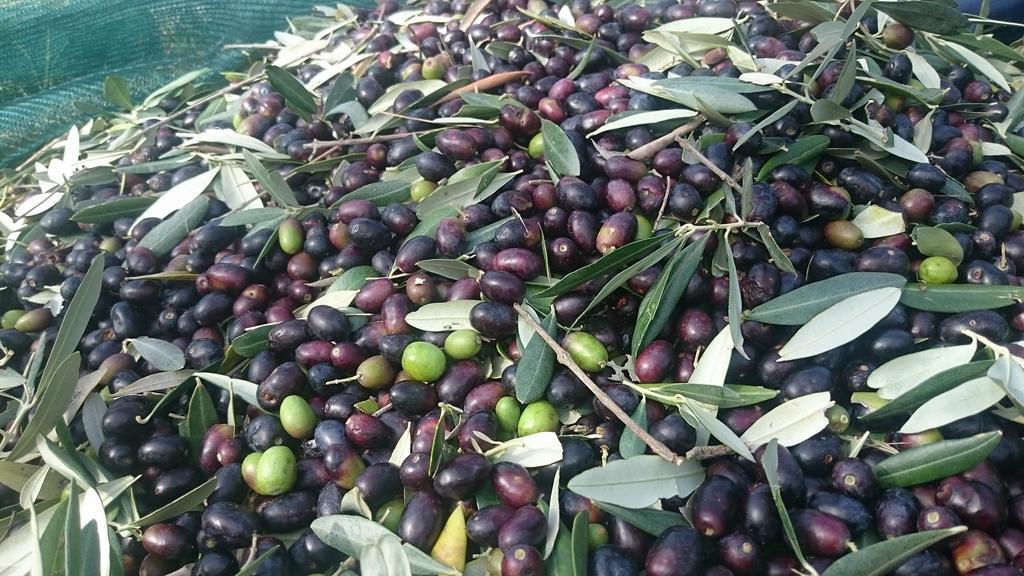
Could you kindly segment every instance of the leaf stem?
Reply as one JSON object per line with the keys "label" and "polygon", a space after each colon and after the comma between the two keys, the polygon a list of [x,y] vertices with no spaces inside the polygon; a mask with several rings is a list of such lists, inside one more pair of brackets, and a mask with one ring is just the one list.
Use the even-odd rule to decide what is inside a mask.
{"label": "leaf stem", "polygon": [[581,369],[564,348],[559,345],[529,314],[520,304],[514,304],[514,308],[518,314],[555,353],[556,359],[563,365],[570,369],[606,408],[649,447],[656,454],[678,466],[686,459],[675,453],[663,443],[653,437],[635,422],[604,392],[598,387],[585,371]]}
{"label": "leaf stem", "polygon": [[697,129],[704,121],[703,115],[698,115],[692,120],[669,133],[642,146],[630,152],[627,156],[636,160],[646,160],[652,157],[658,152],[665,148],[675,141],[680,137],[685,136]]}

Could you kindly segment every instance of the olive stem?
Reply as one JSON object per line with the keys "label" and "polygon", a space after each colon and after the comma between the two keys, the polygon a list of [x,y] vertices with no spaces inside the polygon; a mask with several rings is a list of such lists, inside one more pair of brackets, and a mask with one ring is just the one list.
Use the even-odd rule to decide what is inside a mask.
{"label": "olive stem", "polygon": [[568,352],[555,341],[523,308],[520,304],[512,305],[517,313],[554,352],[557,360],[572,371],[607,409],[659,456],[677,465],[685,461],[685,458],[675,453],[663,443],[653,437],[633,420],[603,391],[596,384],[589,376],[571,357]]}
{"label": "olive stem", "polygon": [[698,115],[692,120],[669,133],[638,148],[627,154],[627,156],[635,160],[646,160],[652,157],[658,152],[667,147],[679,137],[687,135],[695,130],[703,123],[704,119],[703,115]]}

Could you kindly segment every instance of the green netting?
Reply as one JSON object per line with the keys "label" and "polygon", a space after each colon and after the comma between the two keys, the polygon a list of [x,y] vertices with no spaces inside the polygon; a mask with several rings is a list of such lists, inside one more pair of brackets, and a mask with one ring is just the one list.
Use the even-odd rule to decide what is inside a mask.
{"label": "green netting", "polygon": [[50,139],[66,131],[72,122],[83,119],[76,102],[106,107],[102,87],[107,76],[122,76],[136,95],[146,94],[184,73],[199,68],[222,70],[238,67],[244,59],[240,51],[223,49],[226,44],[260,42],[271,38],[273,31],[286,28],[287,18],[309,14],[317,0],[0,0],[0,161],[0,167],[18,162]]}

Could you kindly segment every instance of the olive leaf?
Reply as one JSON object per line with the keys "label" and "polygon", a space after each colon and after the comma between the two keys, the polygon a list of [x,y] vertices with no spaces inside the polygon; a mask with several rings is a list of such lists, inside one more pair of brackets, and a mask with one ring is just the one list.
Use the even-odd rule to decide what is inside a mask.
{"label": "olive leaf", "polygon": [[957,7],[944,2],[925,0],[903,0],[901,1],[883,1],[875,3],[875,8],[909,27],[913,29],[940,34],[954,34],[969,26],[969,21],[965,14]]}
{"label": "olive leaf", "polygon": [[273,327],[272,323],[266,325],[258,326],[248,330],[241,335],[232,340],[230,344],[230,349],[239,355],[246,358],[253,358],[267,348],[267,338]]}
{"label": "olive leaf", "polygon": [[140,528],[161,522],[166,520],[197,509],[202,506],[204,502],[217,488],[218,479],[213,477],[181,496],[160,508],[130,523],[130,527]]}
{"label": "olive leaf", "polygon": [[579,159],[575,148],[564,131],[557,125],[547,119],[542,119],[542,127],[541,132],[544,143],[544,157],[551,168],[561,176],[579,176],[581,168]]}
{"label": "olive leaf", "polygon": [[704,430],[723,444],[732,450],[739,456],[754,463],[754,457],[750,450],[738,436],[728,427],[705,409],[692,402],[684,402],[679,410],[684,419],[693,427],[698,430]]}
{"label": "olive leaf", "polygon": [[661,235],[631,242],[604,255],[594,262],[571,272],[562,277],[553,285],[537,293],[537,297],[554,297],[574,290],[585,283],[595,278],[618,271],[620,267],[634,262],[640,259],[652,249],[665,242],[668,238]]}
{"label": "olive leaf", "polygon": [[103,87],[104,95],[108,101],[124,110],[131,110],[133,107],[130,88],[126,79],[119,76],[109,76],[104,80]]}
{"label": "olive leaf", "polygon": [[917,409],[900,429],[900,433],[913,434],[940,427],[950,423],[979,413],[993,406],[1005,397],[1005,391],[999,383],[987,376],[983,376],[963,383],[928,400]]}
{"label": "olive leaf", "polygon": [[1024,301],[1024,287],[1003,285],[985,285],[963,284],[936,285],[910,283],[904,287],[900,301],[904,305],[914,309],[933,312],[954,313],[1002,308]]}
{"label": "olive leaf", "polygon": [[410,183],[402,180],[388,180],[367,184],[345,195],[330,207],[334,208],[354,200],[367,200],[380,208],[394,203],[400,203],[409,199]]}
{"label": "olive leaf", "polygon": [[604,502],[597,501],[593,503],[599,508],[621,520],[653,536],[658,537],[667,529],[677,526],[690,526],[685,516],[678,513],[648,508],[644,509],[631,509]]}
{"label": "olive leaf", "polygon": [[[526,345],[517,367],[516,390],[516,398],[524,404],[538,400],[544,397],[554,371],[555,361],[555,352],[541,337],[532,337]],[[553,338],[557,336],[557,321],[554,313],[550,313],[542,322],[543,329]]]}
{"label": "olive leaf", "polygon": [[783,151],[771,157],[758,172],[756,180],[761,181],[767,178],[770,173],[777,167],[784,164],[801,164],[815,160],[829,145],[829,137],[822,135],[813,135],[800,138]]}
{"label": "olive leaf", "polygon": [[1019,363],[1010,356],[1002,356],[996,360],[987,373],[987,376],[1000,384],[1006,392],[1019,412],[1024,404],[1024,370]]}
{"label": "olive leaf", "polygon": [[956,346],[937,348],[916,352],[895,358],[883,364],[868,375],[867,385],[879,391],[880,396],[885,399],[894,399],[899,397],[934,377],[949,370],[968,363],[975,354],[978,345],[973,343]]}
{"label": "olive leaf", "polygon": [[254,224],[278,218],[282,218],[287,215],[287,211],[283,208],[271,207],[258,207],[231,213],[224,217],[220,222],[222,226],[238,226]]}
{"label": "olive leaf", "polygon": [[884,488],[912,486],[937,480],[958,474],[973,467],[986,458],[998,445],[1002,435],[1001,431],[993,431],[962,439],[944,440],[905,450],[888,457],[874,466],[873,471],[880,485]]}
{"label": "olive leaf", "polygon": [[[382,525],[358,516],[344,515],[329,515],[315,519],[310,527],[323,542],[349,556],[359,556],[362,549],[383,537],[393,537],[392,533]],[[456,571],[434,559],[424,552],[405,542],[402,546],[405,552],[412,574],[419,576],[448,575],[458,575]]]}
{"label": "olive leaf", "polygon": [[[726,256],[728,279],[728,325],[734,348],[743,358],[749,359],[744,347],[744,338],[741,330],[742,316],[742,296],[739,284],[739,277],[733,253],[728,241],[728,233],[722,236],[720,244],[725,247],[723,251]],[[727,191],[727,197],[731,197],[731,192]]]}
{"label": "olive leaf", "polygon": [[220,171],[219,167],[215,167],[183,181],[164,192],[136,218],[132,226],[132,230],[141,221],[148,218],[155,218],[162,219],[174,212],[183,210],[209,188]]}
{"label": "olive leaf", "polygon": [[917,226],[911,233],[911,237],[919,252],[926,256],[942,256],[950,259],[957,267],[962,261],[964,256],[962,247],[953,235],[942,228],[925,226]]}
{"label": "olive leaf", "polygon": [[180,426],[184,433],[182,435],[189,441],[190,453],[193,463],[198,464],[200,453],[205,435],[208,429],[219,421],[216,408],[210,395],[205,386],[197,385],[194,389],[188,405],[188,409],[185,420]]}
{"label": "olive leaf", "polygon": [[868,423],[884,420],[892,416],[909,413],[917,409],[933,398],[938,396],[970,380],[983,377],[994,363],[991,359],[959,365],[937,373],[902,393],[880,407],[862,416],[861,421]]}
{"label": "olive leaf", "polygon": [[70,217],[73,221],[86,224],[107,224],[119,219],[128,217],[135,218],[156,201],[156,198],[148,196],[140,196],[136,197],[125,197],[106,200],[100,203],[82,206],[85,203],[79,203],[80,208]]}
{"label": "olive leaf", "polygon": [[794,446],[818,433],[828,425],[828,419],[824,413],[834,404],[828,391],[803,396],[786,401],[762,416],[745,431],[741,438],[746,445],[754,450],[770,441],[776,441],[783,446]]}
{"label": "olive leaf", "polygon": [[250,405],[257,407],[259,406],[256,384],[246,380],[233,378],[220,374],[208,372],[197,372],[193,375],[200,379],[232,393],[240,398]]}
{"label": "olive leaf", "polygon": [[248,150],[243,150],[242,153],[248,170],[259,183],[264,192],[270,195],[280,206],[291,207],[299,205],[294,193],[280,173],[268,171],[257,156]]}
{"label": "olive leaf", "polygon": [[162,371],[172,371],[184,368],[185,364],[185,358],[184,351],[175,344],[155,338],[142,336],[126,340],[125,345],[134,350],[157,370]]}
{"label": "olive leaf", "polygon": [[112,394],[112,398],[158,392],[174,388],[186,380],[195,373],[191,370],[181,370],[170,372],[159,372],[145,376]]}
{"label": "olive leaf", "polygon": [[[619,442],[619,452],[623,459],[645,454],[647,447],[643,440],[636,435],[628,426],[622,433]],[[646,398],[642,398],[630,418],[641,428],[646,431],[648,426],[647,413],[647,403]]]}
{"label": "olive leaf", "polygon": [[507,440],[488,450],[488,454],[493,456],[496,461],[511,462],[527,468],[533,468],[545,466],[561,461],[563,456],[563,450],[556,434],[552,432],[540,432]]}
{"label": "olive leaf", "polygon": [[164,256],[170,253],[176,245],[186,238],[191,231],[196,229],[205,217],[209,204],[209,199],[205,196],[198,196],[185,204],[170,217],[157,225],[144,236],[138,245],[151,251],[158,256]]}
{"label": "olive leaf", "polygon": [[[624,284],[631,278],[642,271],[658,263],[682,244],[686,240],[683,238],[675,238],[660,246],[656,249],[616,274],[610,279],[602,287],[575,321],[574,324],[579,322],[591,309]],[[613,253],[619,250],[614,250]]]}
{"label": "olive leaf", "polygon": [[571,491],[593,500],[633,509],[646,508],[660,499],[676,496],[686,497],[702,483],[705,475],[703,467],[697,461],[687,460],[677,466],[656,455],[643,455],[614,461],[601,466],[584,471],[570,480],[567,486]]}
{"label": "olive leaf", "polygon": [[469,321],[471,310],[482,301],[477,300],[463,300],[459,301],[426,304],[415,311],[410,313],[406,317],[406,322],[412,327],[425,331],[452,331],[471,327]]}
{"label": "olive leaf", "polygon": [[697,112],[686,109],[671,109],[646,112],[626,112],[610,117],[608,121],[597,129],[589,133],[586,137],[591,138],[600,134],[612,131],[640,126],[643,126],[676,120],[682,120],[696,116]]}
{"label": "olive leaf", "polygon": [[[634,357],[659,334],[669,320],[671,315],[699,264],[705,247],[710,235],[706,235],[678,252],[674,253],[642,301],[638,310],[632,345],[632,353]],[[610,256],[622,250],[618,249],[607,255]]]}
{"label": "olive leaf", "polygon": [[900,566],[909,558],[943,540],[966,531],[966,525],[940,530],[933,530],[900,536],[873,544],[842,557],[828,567],[822,576],[884,576]]}
{"label": "olive leaf", "polygon": [[287,107],[308,122],[316,111],[315,98],[298,79],[288,72],[276,66],[269,65],[264,69],[267,77],[274,89],[284,97]]}
{"label": "olive leaf", "polygon": [[457,280],[464,277],[477,277],[483,272],[462,260],[448,259],[429,259],[417,262],[417,266],[424,271],[453,280]]}
{"label": "olive leaf", "polygon": [[778,440],[772,439],[768,444],[762,456],[761,463],[778,515],[780,519],[787,542],[800,563],[805,567],[809,565],[802,551],[789,515],[782,497],[778,469]]}
{"label": "olive leaf", "polygon": [[869,330],[890,312],[900,300],[901,290],[892,286],[873,290],[852,296],[833,305],[815,316],[802,327],[793,336],[779,351],[780,361],[787,361],[810,357],[836,348],[852,341]]}

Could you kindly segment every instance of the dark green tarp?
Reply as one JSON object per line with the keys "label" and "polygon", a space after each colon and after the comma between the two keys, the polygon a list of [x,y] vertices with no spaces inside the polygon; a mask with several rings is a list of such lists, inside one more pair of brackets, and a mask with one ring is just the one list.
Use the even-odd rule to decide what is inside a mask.
{"label": "dark green tarp", "polygon": [[0,0],[0,168],[20,161],[49,140],[67,131],[71,124],[91,115],[82,113],[74,102],[110,108],[103,95],[103,81],[109,76],[124,77],[135,96],[144,95],[189,71],[202,68],[218,71],[236,68],[245,61],[241,50],[224,50],[226,44],[257,43],[271,39],[274,31],[287,29],[287,18],[312,14],[313,5],[335,3],[312,0]]}

